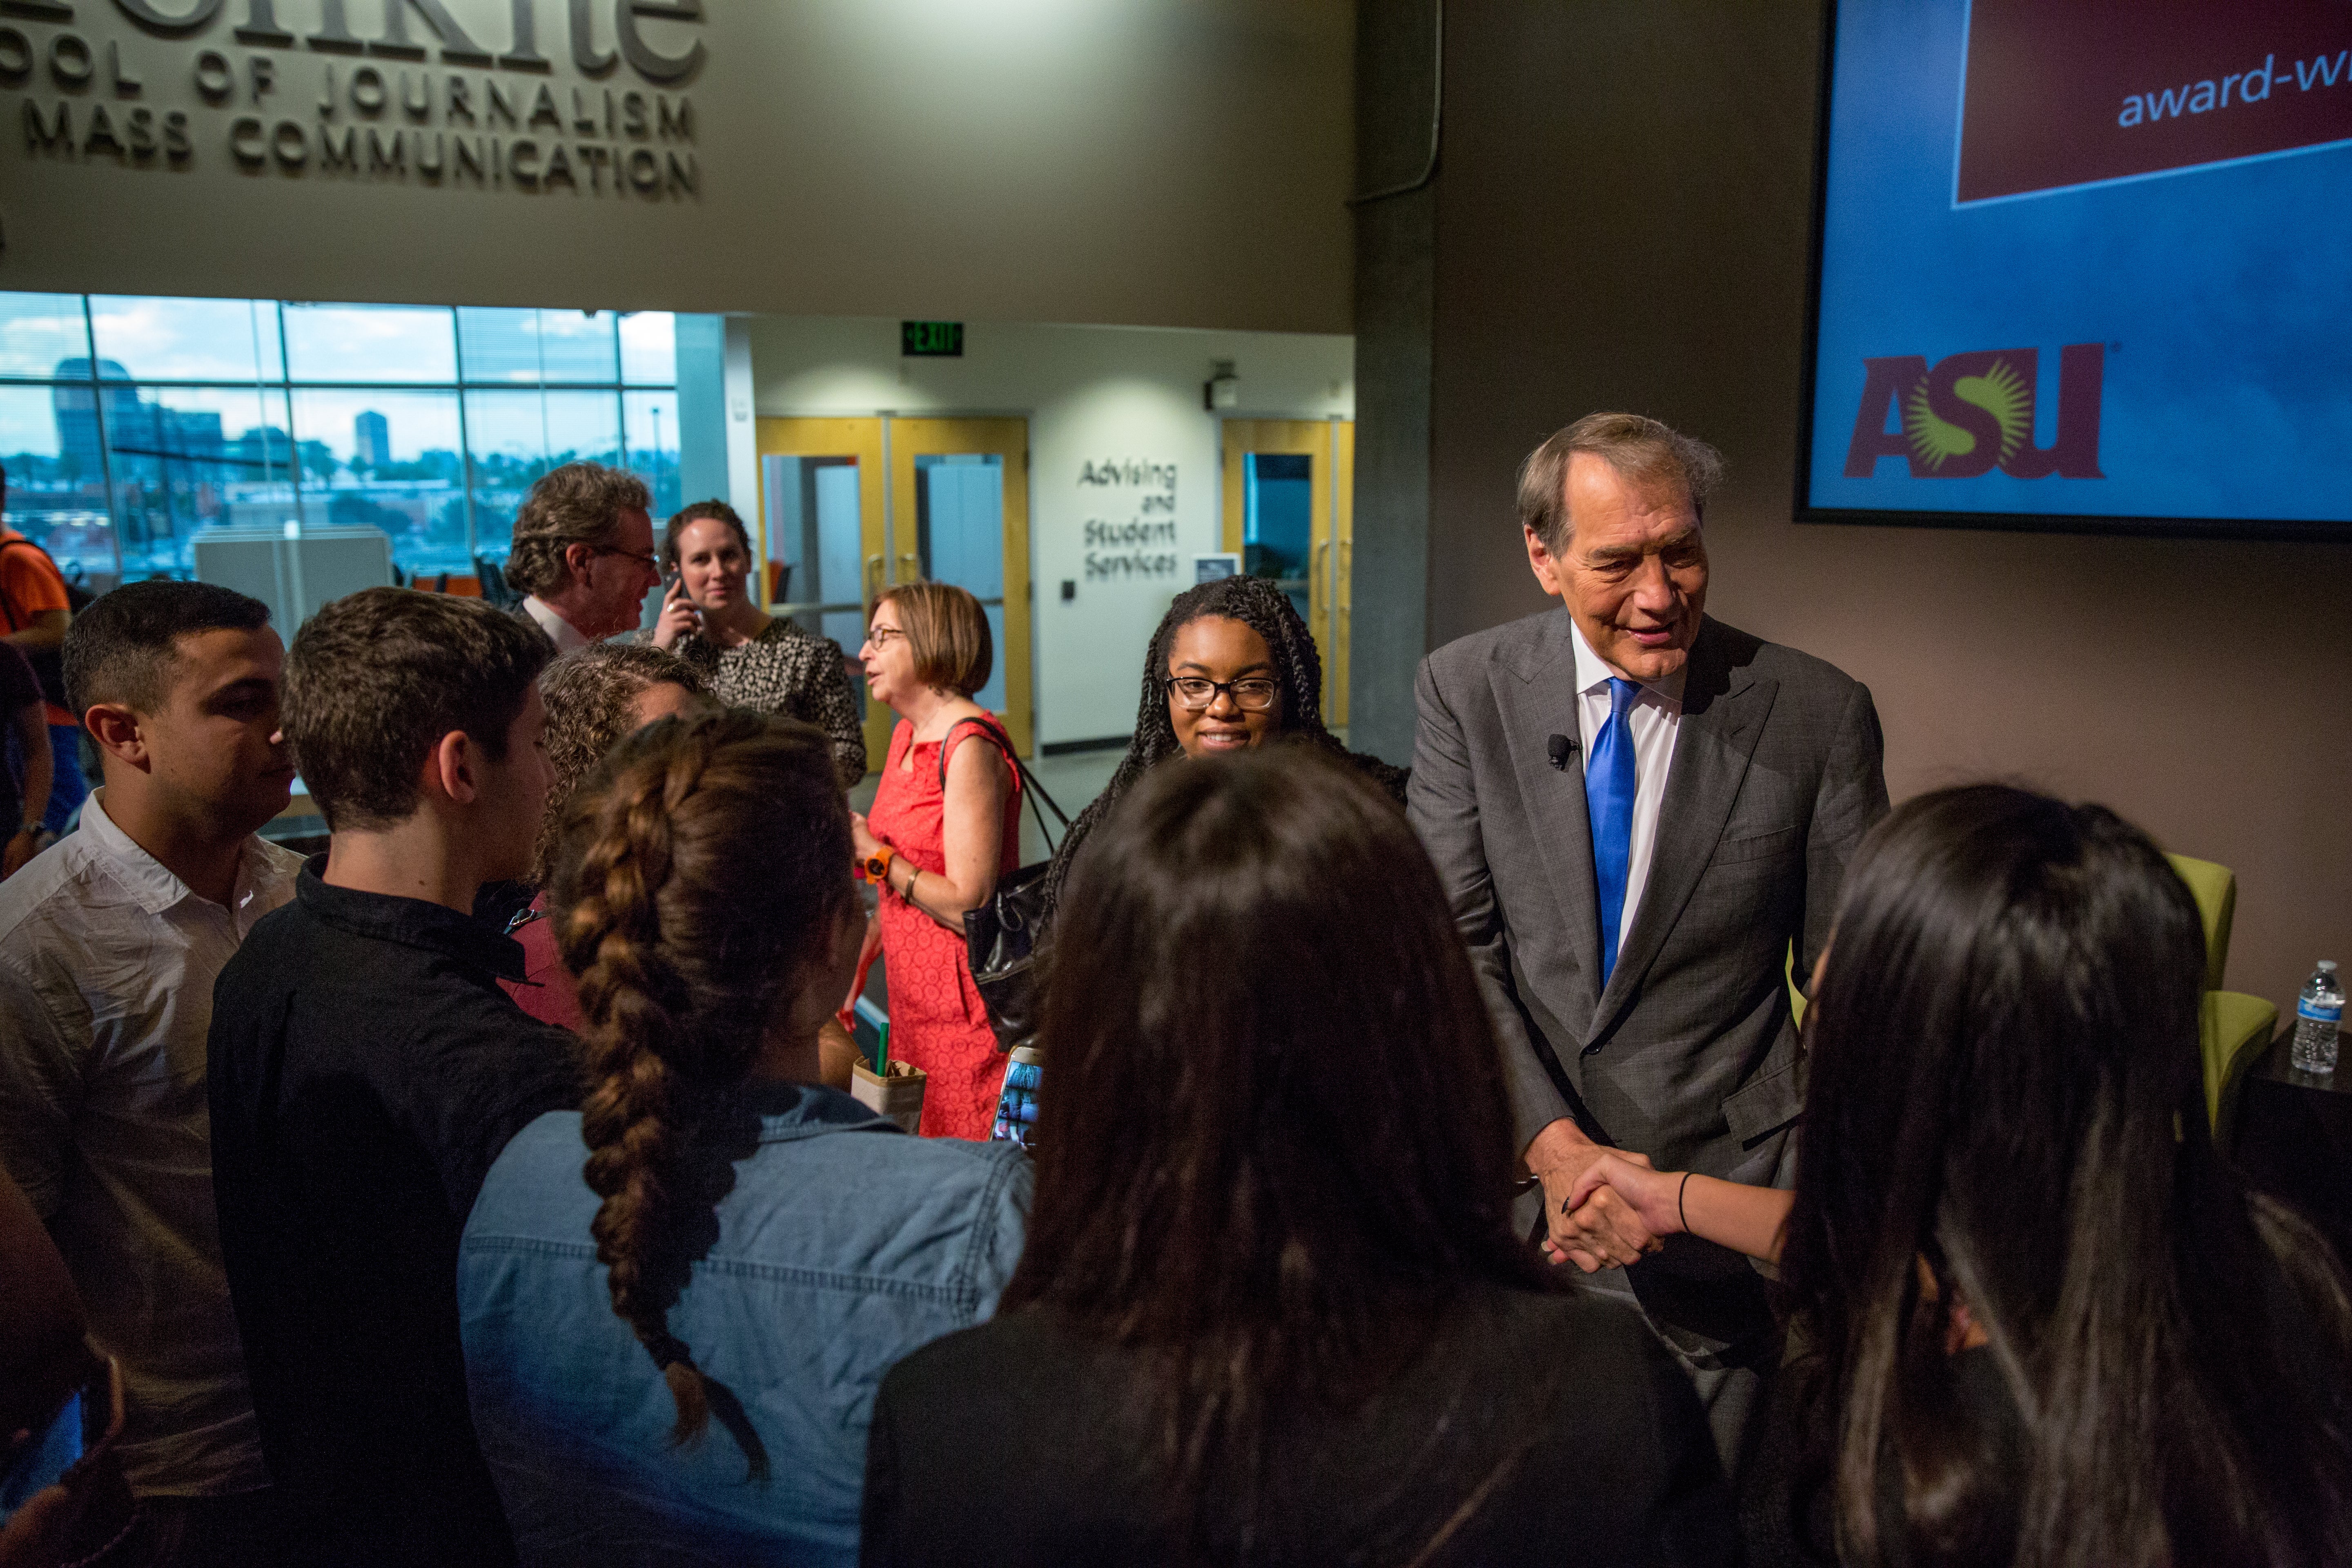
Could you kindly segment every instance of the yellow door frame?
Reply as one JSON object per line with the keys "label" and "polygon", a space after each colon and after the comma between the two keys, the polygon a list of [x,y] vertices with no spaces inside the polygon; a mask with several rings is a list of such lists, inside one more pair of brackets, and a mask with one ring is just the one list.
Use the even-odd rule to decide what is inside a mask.
{"label": "yellow door frame", "polygon": [[[760,417],[755,427],[756,448],[760,458],[756,585],[761,607],[768,608],[766,562],[770,559],[765,458],[771,456],[855,458],[858,468],[860,526],[860,624],[870,617],[875,595],[886,578],[886,485],[882,421],[874,417]],[[878,771],[887,754],[894,718],[890,710],[869,700],[864,728],[869,771]],[[856,651],[852,647],[843,652],[854,659]]]}
{"label": "yellow door frame", "polygon": [[1243,553],[1246,512],[1245,459],[1252,454],[1303,456],[1310,459],[1309,627],[1324,666],[1321,701],[1327,724],[1347,724],[1349,636],[1350,631],[1354,426],[1350,420],[1234,419],[1222,421],[1223,549],[1230,553]]}
{"label": "yellow door frame", "polygon": [[1330,586],[1335,630],[1327,662],[1326,722],[1342,728],[1349,723],[1352,597],[1352,510],[1355,455],[1355,422],[1335,418],[1330,421],[1333,447],[1331,507],[1334,566]]}
{"label": "yellow door frame", "polygon": [[924,456],[994,455],[1001,458],[1004,646],[995,650],[1005,684],[1005,725],[1018,754],[1033,754],[1032,608],[1029,534],[1028,424],[1024,417],[892,417],[887,418],[893,548],[889,581],[908,582],[919,579],[917,458]]}

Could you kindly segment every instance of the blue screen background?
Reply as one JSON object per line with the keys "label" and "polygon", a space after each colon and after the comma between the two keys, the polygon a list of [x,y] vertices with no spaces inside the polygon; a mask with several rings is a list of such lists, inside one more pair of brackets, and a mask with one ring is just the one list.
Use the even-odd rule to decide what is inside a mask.
{"label": "blue screen background", "polygon": [[[2202,519],[2352,521],[2352,147],[2334,147],[1957,207],[1953,199],[1968,0],[1844,0],[1838,5],[1808,500],[1813,508]],[[2054,440],[2060,346],[2106,342],[2098,479],[1911,478],[1902,458],[1882,458],[1871,479],[1842,477],[1864,381],[1864,357],[2032,347],[2042,351],[2036,442]]]}

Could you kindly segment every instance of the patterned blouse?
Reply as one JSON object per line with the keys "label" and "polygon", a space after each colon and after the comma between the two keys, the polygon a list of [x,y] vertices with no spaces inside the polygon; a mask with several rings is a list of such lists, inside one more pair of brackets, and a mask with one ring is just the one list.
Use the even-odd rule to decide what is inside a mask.
{"label": "patterned blouse", "polygon": [[729,705],[752,708],[812,723],[828,733],[845,787],[856,784],[866,772],[866,748],[856,700],[847,677],[844,654],[836,641],[809,633],[788,619],[776,616],[756,638],[726,649],[691,631],[680,636],[673,651],[700,675],[715,697]]}

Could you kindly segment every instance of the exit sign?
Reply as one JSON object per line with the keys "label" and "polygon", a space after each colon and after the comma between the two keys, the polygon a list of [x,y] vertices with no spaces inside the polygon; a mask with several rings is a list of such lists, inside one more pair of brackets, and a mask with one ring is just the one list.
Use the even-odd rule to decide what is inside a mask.
{"label": "exit sign", "polygon": [[961,357],[963,351],[963,322],[904,321],[902,324],[902,357]]}

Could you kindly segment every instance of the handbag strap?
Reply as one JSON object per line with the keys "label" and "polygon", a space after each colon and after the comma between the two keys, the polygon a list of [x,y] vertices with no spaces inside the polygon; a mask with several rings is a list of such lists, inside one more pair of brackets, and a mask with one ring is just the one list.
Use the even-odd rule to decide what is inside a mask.
{"label": "handbag strap", "polygon": [[1066,835],[1071,821],[1015,753],[1007,736],[993,719],[970,718],[957,721],[942,739],[940,754],[940,789],[945,795],[949,754],[958,731],[968,725],[976,725],[1015,771],[1049,851],[1055,847],[1053,833],[1045,821],[1044,808],[1050,808]]}

